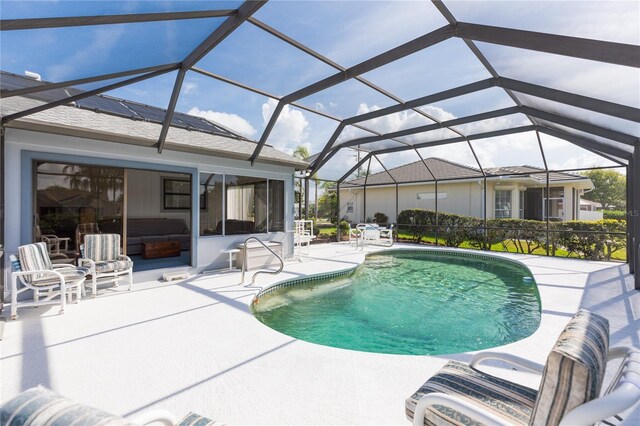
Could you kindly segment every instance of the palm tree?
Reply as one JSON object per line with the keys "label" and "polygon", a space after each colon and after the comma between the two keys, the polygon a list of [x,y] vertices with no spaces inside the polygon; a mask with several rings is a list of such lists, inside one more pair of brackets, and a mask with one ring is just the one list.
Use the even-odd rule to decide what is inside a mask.
{"label": "palm tree", "polygon": [[293,153],[293,157],[304,160],[305,159],[311,156],[307,147],[303,145],[300,145],[295,149]]}

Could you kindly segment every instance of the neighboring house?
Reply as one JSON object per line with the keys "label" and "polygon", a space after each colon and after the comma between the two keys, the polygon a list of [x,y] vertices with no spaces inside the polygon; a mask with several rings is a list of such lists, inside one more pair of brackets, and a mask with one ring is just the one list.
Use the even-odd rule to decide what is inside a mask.
{"label": "neighboring house", "polygon": [[[70,249],[78,251],[83,228],[122,234],[123,248],[134,257],[135,266],[151,269],[181,266],[216,268],[227,265],[227,255],[219,251],[241,244],[251,234],[265,240],[282,241],[284,254],[292,253],[293,237],[285,231],[293,227],[293,194],[293,176],[296,169],[305,169],[309,164],[266,145],[254,166],[248,161],[257,143],[206,119],[179,113],[174,115],[163,152],[159,155],[156,147],[165,113],[162,109],[107,96],[97,95],[10,121],[4,126],[5,202],[4,236],[6,252],[15,253],[19,245],[34,242],[38,229],[68,239]],[[51,102],[79,92],[73,88],[2,98],[0,113],[4,116]],[[142,257],[143,245],[155,242],[180,243],[180,256],[145,261]],[[2,72],[0,80],[3,91],[25,88],[43,83],[17,75]],[[4,256],[5,267],[9,256]]]}
{"label": "neighboring house", "polygon": [[556,221],[576,220],[580,218],[580,197],[583,192],[594,188],[590,179],[576,174],[549,172],[549,198],[546,193],[546,172],[542,169],[529,166],[502,167],[485,169],[487,190],[484,195],[484,177],[481,170],[438,158],[427,159],[378,173],[344,182],[340,187],[341,216],[346,220],[352,222],[370,221],[376,212],[385,213],[393,223],[399,212],[410,208],[436,209],[436,202],[438,210],[467,216],[482,217],[485,209],[487,218],[519,218],[537,220],[546,220],[544,200],[549,199],[549,219]]}
{"label": "neighboring house", "polygon": [[590,200],[582,199],[581,198],[580,203],[579,220],[599,220],[603,219],[603,214],[602,207],[601,203],[595,202]]}

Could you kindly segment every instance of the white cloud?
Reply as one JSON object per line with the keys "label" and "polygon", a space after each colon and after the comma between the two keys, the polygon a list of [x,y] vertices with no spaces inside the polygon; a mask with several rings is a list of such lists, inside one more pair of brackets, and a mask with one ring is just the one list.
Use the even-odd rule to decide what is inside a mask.
{"label": "white cloud", "polygon": [[185,95],[189,95],[196,92],[198,85],[196,82],[185,82],[182,87],[182,91]]}
{"label": "white cloud", "polygon": [[[292,151],[295,147],[307,141],[308,136],[308,129],[309,123],[302,112],[291,108],[288,105],[283,108],[273,129],[269,138],[270,142],[275,144],[280,148]],[[269,120],[278,102],[274,99],[270,99],[262,105],[262,112],[263,118],[265,125]]]}
{"label": "white cloud", "polygon": [[220,124],[245,136],[252,137],[256,134],[256,129],[245,119],[240,116],[239,115],[209,110],[201,110],[197,107],[192,107],[187,113],[191,115],[199,116]]}

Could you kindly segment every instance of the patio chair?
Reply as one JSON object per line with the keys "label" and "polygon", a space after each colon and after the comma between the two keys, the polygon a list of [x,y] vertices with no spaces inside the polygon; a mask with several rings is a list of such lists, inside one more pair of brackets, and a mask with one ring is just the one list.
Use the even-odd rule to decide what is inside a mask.
{"label": "patio chair", "polygon": [[362,236],[362,232],[356,227],[357,228],[352,228],[350,222],[348,225],[349,241],[350,245],[353,241],[356,245],[356,248],[358,248],[358,242]]}
{"label": "patio chair", "polygon": [[[81,288],[89,271],[88,268],[77,267],[66,264],[54,265],[49,258],[47,244],[43,242],[20,246],[18,250],[18,256],[10,256],[13,271],[11,275],[11,319],[17,319],[17,310],[18,306],[24,307],[54,304],[60,304],[60,315],[64,312],[67,297],[71,303],[73,290],[77,290],[76,301],[80,299]],[[33,301],[24,301],[18,302],[18,295],[28,290],[33,290]],[[60,302],[53,299],[60,295]],[[18,289],[18,281],[20,281],[22,288]]]}
{"label": "patio chair", "polygon": [[[568,323],[549,355],[545,366],[512,355],[492,352],[477,353],[469,364],[454,361],[450,361],[405,401],[406,417],[415,425],[472,424],[509,425],[590,425],[627,411],[640,401],[640,351],[633,348],[620,347],[609,349],[609,325],[607,320],[586,310],[580,310]],[[477,367],[481,362],[490,359],[495,359],[540,374],[541,379],[539,391],[481,372]],[[608,389],[601,395],[601,390],[608,361],[621,358],[622,362]]]}
{"label": "patio chair", "polygon": [[[294,243],[298,250],[298,257],[299,259],[302,253],[302,246],[306,245],[307,249],[305,254],[309,254],[310,246],[311,243],[316,237],[313,232],[313,220],[295,220],[294,223],[295,232],[294,233]],[[306,225],[309,224],[309,227]]]}
{"label": "patio chair", "polygon": [[[42,242],[46,243],[49,255],[53,263],[73,263],[76,257],[69,257],[68,243],[71,238],[61,238],[54,234],[43,234],[39,225],[35,225],[34,230],[35,238],[36,242]],[[63,246],[62,251],[61,250],[61,245]]]}
{"label": "patio chair", "polygon": [[380,227],[376,224],[366,223],[361,223],[356,226],[356,229],[360,231],[363,245],[368,244],[391,246],[394,244],[393,235],[393,225],[388,228]]}
{"label": "patio chair", "polygon": [[[117,287],[119,281],[124,275],[128,276],[129,291],[132,289],[132,273],[133,263],[129,257],[121,254],[120,234],[91,234],[84,237],[84,244],[81,248],[82,258],[78,260],[78,264],[82,266],[87,266],[90,270],[92,289],[92,297],[96,297],[98,280],[102,283],[111,282]],[[83,285],[83,296],[85,290]]]}
{"label": "patio chair", "polygon": [[198,414],[190,413],[177,423],[175,416],[168,411],[159,409],[143,412],[126,420],[123,418],[71,400],[41,386],[37,386],[29,389],[4,403],[0,408],[0,425],[7,426],[78,425],[95,425],[126,426],[159,424],[167,426],[212,426],[220,424]]}

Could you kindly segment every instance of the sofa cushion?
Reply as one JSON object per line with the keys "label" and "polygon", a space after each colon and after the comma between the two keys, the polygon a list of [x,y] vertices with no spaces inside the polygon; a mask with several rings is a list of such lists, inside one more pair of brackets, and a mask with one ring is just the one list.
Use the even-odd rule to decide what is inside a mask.
{"label": "sofa cushion", "polygon": [[161,242],[165,242],[170,241],[168,237],[164,235],[160,235],[156,236],[148,236],[142,237],[142,243],[148,243]]}
{"label": "sofa cushion", "polygon": [[125,271],[133,267],[133,262],[126,260],[114,260],[116,261],[111,261],[95,262],[95,268],[97,273],[107,273],[112,272]]}
{"label": "sofa cushion", "polygon": [[[64,277],[66,286],[74,285],[86,277],[89,273],[89,268],[83,267],[76,267],[70,264],[68,268],[56,268],[55,271],[61,274]],[[60,283],[58,276],[51,274],[46,274],[48,275],[32,280],[30,284],[38,287],[54,285]]]}

